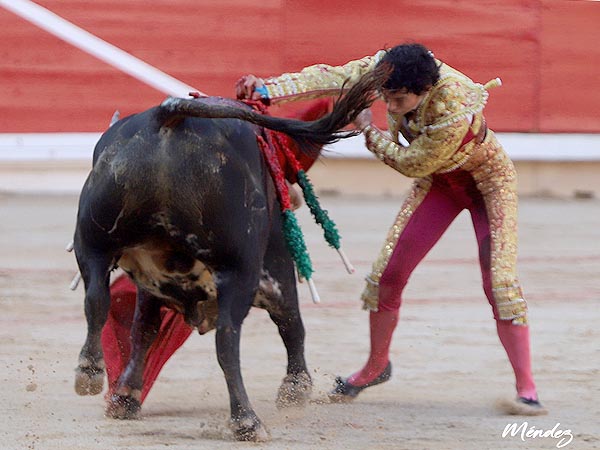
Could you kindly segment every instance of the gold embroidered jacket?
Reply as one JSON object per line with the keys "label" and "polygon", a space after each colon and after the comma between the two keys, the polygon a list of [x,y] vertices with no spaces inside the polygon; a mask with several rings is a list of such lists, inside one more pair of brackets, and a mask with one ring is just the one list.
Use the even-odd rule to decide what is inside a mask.
{"label": "gold embroidered jacket", "polygon": [[[513,165],[490,129],[482,143],[475,140],[463,143],[469,131],[475,136],[485,124],[482,112],[488,98],[487,89],[499,84],[499,80],[493,80],[484,86],[474,81],[440,61],[440,79],[430,90],[409,120],[388,114],[389,135],[372,125],[364,129],[367,147],[376,157],[403,174],[417,179],[392,228],[367,280],[367,285],[362,298],[367,309],[377,309],[379,280],[390,258],[398,238],[409,218],[429,190],[433,174],[449,172],[458,168],[470,171],[485,199],[492,239],[492,285],[499,318],[517,323],[526,323],[526,306],[516,274],[517,240],[517,210],[516,173]],[[308,67],[297,73],[290,73],[266,79],[265,86],[273,103],[327,96],[338,95],[342,86],[348,88],[365,73],[373,69],[386,52],[380,51],[374,55],[350,62],[342,66],[316,65]],[[410,144],[404,147],[400,142],[400,132]]]}
{"label": "gold embroidered jacket", "polygon": [[[441,78],[426,96],[417,110],[414,119],[403,123],[403,118],[387,114],[390,138],[374,126],[368,127],[365,131],[368,149],[384,162],[405,175],[411,177],[421,177],[437,172],[447,172],[461,166],[469,156],[473,146],[468,144],[462,148],[460,144],[470,128],[473,134],[477,134],[482,124],[482,112],[488,97],[486,87],[494,86],[494,81],[485,86],[472,81],[464,75],[442,63],[440,70]],[[300,99],[337,95],[344,84],[348,87],[354,83],[365,73],[372,70],[386,52],[382,50],[376,54],[339,66],[320,64],[308,67],[297,73],[292,73],[266,79],[265,83],[270,99],[274,103]],[[399,136],[400,131],[410,141],[410,145],[404,148],[400,143]]]}

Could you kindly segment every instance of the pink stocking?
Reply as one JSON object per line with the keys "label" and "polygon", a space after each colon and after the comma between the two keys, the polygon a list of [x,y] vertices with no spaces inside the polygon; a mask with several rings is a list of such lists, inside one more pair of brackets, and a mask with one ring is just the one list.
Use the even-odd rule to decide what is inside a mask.
{"label": "pink stocking", "polygon": [[531,367],[529,327],[520,325],[514,325],[509,321],[501,320],[497,320],[497,329],[500,340],[505,349],[515,374],[516,380],[516,387],[518,396],[533,400],[538,400],[535,384],[533,379]]}
{"label": "pink stocking", "polygon": [[399,310],[390,311],[378,310],[380,311],[370,313],[370,328],[371,350],[369,358],[366,364],[360,371],[355,373],[348,378],[348,382],[355,386],[363,386],[372,381],[380,375],[386,367],[389,361],[389,351],[393,332],[398,322],[399,314]]}

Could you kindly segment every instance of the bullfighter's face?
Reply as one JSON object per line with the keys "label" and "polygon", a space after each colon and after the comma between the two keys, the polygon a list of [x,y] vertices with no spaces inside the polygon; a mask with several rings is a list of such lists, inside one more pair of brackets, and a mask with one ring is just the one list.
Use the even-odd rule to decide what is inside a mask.
{"label": "bullfighter's face", "polygon": [[382,90],[382,97],[387,106],[388,113],[395,116],[403,116],[417,108],[428,92],[428,90],[418,95],[412,92],[410,92],[405,88],[394,90]]}

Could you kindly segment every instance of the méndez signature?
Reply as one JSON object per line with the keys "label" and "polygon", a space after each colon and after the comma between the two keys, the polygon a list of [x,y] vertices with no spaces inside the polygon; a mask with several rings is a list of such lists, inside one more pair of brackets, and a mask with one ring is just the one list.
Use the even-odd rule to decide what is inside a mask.
{"label": "m\u00e9ndez signature", "polygon": [[521,424],[513,423],[506,426],[502,434],[503,439],[509,435],[512,437],[519,435],[521,440],[540,438],[548,438],[559,439],[555,446],[558,448],[562,448],[570,444],[573,440],[573,435],[570,429],[563,430],[559,428],[561,423],[558,423],[551,429],[546,430],[538,429],[533,425],[529,426],[528,422],[524,422]]}

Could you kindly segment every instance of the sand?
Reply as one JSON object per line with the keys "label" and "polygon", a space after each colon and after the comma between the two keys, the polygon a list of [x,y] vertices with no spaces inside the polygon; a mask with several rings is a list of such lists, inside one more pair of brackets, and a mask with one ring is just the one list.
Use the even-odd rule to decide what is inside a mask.
{"label": "sand", "polygon": [[[512,371],[496,336],[490,308],[482,293],[474,235],[467,215],[461,215],[410,279],[392,347],[393,378],[387,383],[364,392],[351,404],[329,404],[326,394],[337,374],[346,375],[361,366],[368,351],[368,318],[357,300],[366,274],[399,205],[400,199],[323,196],[322,201],[341,231],[344,249],[358,270],[355,275],[347,275],[336,253],[328,248],[303,207],[300,217],[316,271],[314,278],[323,303],[312,305],[306,283],[298,286],[307,336],[306,356],[314,382],[312,400],[305,409],[277,410],[274,399],[285,370],[285,351],[275,328],[264,311],[253,309],[244,324],[242,338],[242,371],[251,402],[271,433],[272,441],[266,444],[236,443],[227,427],[229,397],[214,353],[214,331],[202,337],[194,333],[163,370],[143,407],[141,421],[117,421],[103,417],[103,397],[78,397],[73,390],[74,369],[85,334],[82,287],[72,293],[68,287],[76,268],[74,256],[63,250],[73,233],[77,200],[75,195],[1,194],[0,199],[0,342],[2,395],[0,433],[0,449],[229,449],[233,448],[292,449],[557,449],[570,434],[573,440],[562,448],[585,449],[600,448],[600,207],[600,201],[524,198],[520,210],[520,275],[530,307],[534,370],[541,400],[551,413],[542,417],[504,416],[495,406],[497,400],[514,397]],[[553,432],[541,437],[501,436],[509,424]]]}

